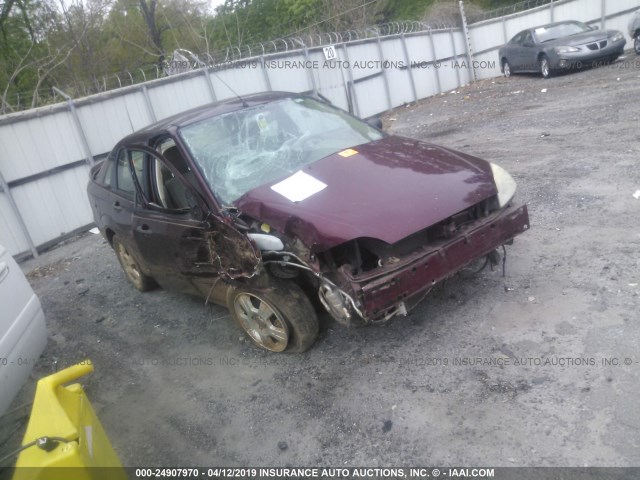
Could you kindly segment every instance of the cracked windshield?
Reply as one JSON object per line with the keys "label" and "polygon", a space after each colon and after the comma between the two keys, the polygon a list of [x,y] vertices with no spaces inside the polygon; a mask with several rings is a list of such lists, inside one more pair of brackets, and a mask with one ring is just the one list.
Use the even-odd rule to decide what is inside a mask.
{"label": "cracked windshield", "polygon": [[342,111],[310,98],[288,98],[277,102],[245,108],[234,112],[216,116],[182,128],[180,133],[195,161],[212,189],[223,204],[228,205],[252,189],[285,177],[318,160],[341,150],[380,139],[384,134]]}

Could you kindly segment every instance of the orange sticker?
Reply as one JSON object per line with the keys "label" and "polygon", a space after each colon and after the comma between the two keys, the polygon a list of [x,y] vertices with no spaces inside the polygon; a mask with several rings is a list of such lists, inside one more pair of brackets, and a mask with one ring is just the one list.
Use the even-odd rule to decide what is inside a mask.
{"label": "orange sticker", "polygon": [[346,158],[347,157],[349,157],[358,153],[356,150],[349,148],[338,153],[338,155],[339,155]]}

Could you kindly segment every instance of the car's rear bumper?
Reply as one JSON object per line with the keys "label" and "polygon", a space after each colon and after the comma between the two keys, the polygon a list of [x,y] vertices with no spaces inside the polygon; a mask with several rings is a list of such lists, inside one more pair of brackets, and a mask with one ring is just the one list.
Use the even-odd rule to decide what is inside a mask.
{"label": "car's rear bumper", "polygon": [[349,279],[353,293],[362,306],[361,310],[366,320],[371,321],[391,315],[404,301],[424,292],[440,281],[454,274],[471,262],[486,255],[509,241],[529,228],[529,221],[527,205],[508,207],[487,217],[473,222],[460,231],[452,238],[436,246],[429,245],[407,257],[397,264],[389,267],[377,269]]}

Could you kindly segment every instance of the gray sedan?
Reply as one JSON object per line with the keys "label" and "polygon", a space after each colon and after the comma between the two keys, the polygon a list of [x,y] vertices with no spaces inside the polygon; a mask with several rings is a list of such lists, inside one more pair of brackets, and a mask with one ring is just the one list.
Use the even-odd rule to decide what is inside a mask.
{"label": "gray sedan", "polygon": [[622,32],[615,30],[599,30],[576,21],[569,21],[549,24],[521,31],[499,50],[501,70],[507,78],[514,72],[540,72],[544,78],[548,78],[555,72],[614,60],[623,53],[626,41]]}

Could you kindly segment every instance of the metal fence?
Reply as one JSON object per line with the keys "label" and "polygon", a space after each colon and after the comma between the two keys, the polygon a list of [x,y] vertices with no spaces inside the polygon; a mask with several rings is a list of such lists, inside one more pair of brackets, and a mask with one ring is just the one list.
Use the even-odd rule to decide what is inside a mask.
{"label": "metal fence", "polygon": [[[555,20],[576,19],[623,31],[629,14],[639,6],[637,0],[556,0],[550,4],[514,14],[469,25],[467,30],[452,28],[389,32],[376,32],[349,40],[348,35],[320,38],[313,44],[302,39],[298,48],[257,55],[219,67],[204,67],[181,74],[153,80],[82,98],[0,117],[0,242],[15,256],[35,255],[47,246],[92,224],[92,216],[86,193],[88,168],[103,157],[120,138],[155,121],[196,106],[232,97],[228,84],[240,95],[263,91],[318,92],[340,107],[351,110],[360,117],[370,117],[398,106],[460,87],[475,79],[500,75],[496,49],[522,28]],[[322,44],[331,44],[335,49],[336,59],[327,62]]]}
{"label": "metal fence", "polygon": [[[196,68],[207,66],[223,65],[255,57],[298,50],[303,47],[309,48],[386,36],[413,33],[435,29],[447,28],[451,25],[438,25],[415,21],[395,21],[372,26],[344,31],[300,34],[277,39],[234,47],[228,47],[220,50],[194,53],[184,50],[177,54],[187,60]],[[145,65],[139,68],[117,72],[97,78],[92,82],[75,81],[61,89],[79,97],[104,92],[165,77],[168,69],[161,63]],[[41,87],[37,91],[17,93],[14,97],[8,97],[0,108],[0,114],[6,114],[60,102],[62,99],[57,88]],[[170,61],[164,63],[170,65]]]}

